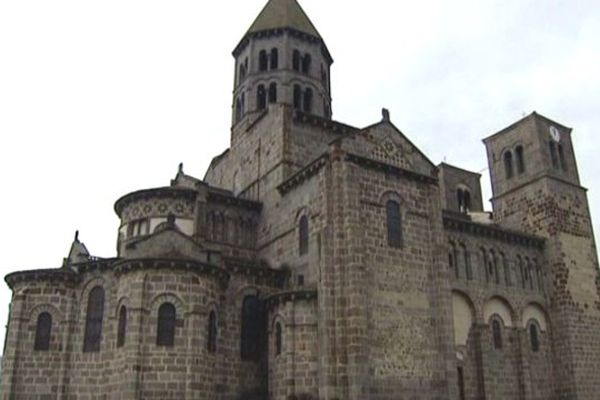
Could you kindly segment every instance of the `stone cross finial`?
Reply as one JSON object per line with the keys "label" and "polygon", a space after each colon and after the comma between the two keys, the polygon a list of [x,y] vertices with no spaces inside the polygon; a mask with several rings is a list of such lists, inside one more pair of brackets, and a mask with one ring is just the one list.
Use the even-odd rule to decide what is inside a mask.
{"label": "stone cross finial", "polygon": [[388,109],[384,108],[382,108],[382,115],[383,121],[390,121],[390,113]]}

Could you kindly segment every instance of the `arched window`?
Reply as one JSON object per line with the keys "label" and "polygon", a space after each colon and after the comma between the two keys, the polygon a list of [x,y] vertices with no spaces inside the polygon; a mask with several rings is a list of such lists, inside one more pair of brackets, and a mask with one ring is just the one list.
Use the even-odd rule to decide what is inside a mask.
{"label": "arched window", "polygon": [[459,395],[459,400],[465,400],[465,393],[464,374],[463,367],[458,366],[460,367],[457,367],[458,383]]}
{"label": "arched window", "polygon": [[400,247],[402,238],[401,225],[401,220],[400,207],[399,203],[393,200],[388,200],[386,204],[386,215],[387,231],[388,245],[392,247]]}
{"label": "arched window", "polygon": [[259,85],[257,91],[257,110],[261,110],[266,108],[266,93],[265,88],[263,85]]}
{"label": "arched window", "polygon": [[552,140],[550,140],[549,143],[549,152],[550,150],[552,164],[554,168],[558,168],[559,166],[558,156],[557,154],[556,143]]}
{"label": "arched window", "polygon": [[510,151],[506,151],[504,155],[504,161],[505,173],[506,179],[509,179],[513,177],[513,161],[512,152]]}
{"label": "arched window", "polygon": [[500,253],[500,257],[501,257],[504,275],[505,281],[506,286],[510,287],[512,285],[510,271],[509,264],[507,259],[504,253]]}
{"label": "arched window", "polygon": [[50,347],[51,334],[52,324],[52,319],[51,315],[47,312],[43,312],[39,314],[37,321],[34,345],[34,351],[48,351]]}
{"label": "arched window", "polygon": [[273,48],[271,51],[270,58],[270,68],[273,69],[277,69],[278,67],[278,50],[277,48]]}
{"label": "arched window", "polygon": [[259,71],[266,71],[268,67],[268,60],[267,53],[265,50],[261,50],[259,53]]}
{"label": "arched window", "polygon": [[460,278],[460,270],[457,258],[457,250],[455,244],[452,242],[450,242],[449,257],[449,264],[450,268],[455,270],[454,272],[456,279]]}
{"label": "arched window", "polygon": [[176,310],[174,305],[170,303],[163,303],[158,310],[157,330],[156,341],[157,346],[173,347],[174,345],[176,318]]}
{"label": "arched window", "polygon": [[502,326],[499,320],[493,318],[492,323],[492,334],[494,349],[502,349]]}
{"label": "arched window", "polygon": [[282,336],[283,336],[281,324],[278,321],[275,325],[275,353],[276,355],[280,355],[282,351]]}
{"label": "arched window", "polygon": [[465,245],[461,243],[460,247],[461,246],[463,258],[465,266],[466,277],[468,281],[473,279],[472,267],[471,266],[470,255]]}
{"label": "arched window", "polygon": [[273,103],[277,102],[277,87],[276,83],[271,83],[269,86],[269,90],[268,97],[269,103]]}
{"label": "arched window", "polygon": [[532,265],[529,258],[526,258],[526,275],[528,279],[530,288],[532,291],[534,288],[534,278],[533,274]]}
{"label": "arched window", "polygon": [[520,255],[517,255],[517,260],[521,277],[522,288],[525,289],[526,287],[527,277],[526,272],[524,266],[523,260]]}
{"label": "arched window", "polygon": [[238,83],[241,83],[245,78],[246,73],[244,64],[240,64],[239,67]]}
{"label": "arched window", "polygon": [[483,268],[486,280],[486,282],[489,282],[488,257],[485,249],[481,248],[480,251],[481,261],[481,265]]}
{"label": "arched window", "polygon": [[104,300],[105,296],[103,287],[97,286],[90,291],[88,299],[87,309],[83,352],[98,352],[100,348],[102,334],[102,330],[104,306]]}
{"label": "arched window", "polygon": [[242,110],[241,99],[238,97],[236,101],[236,111],[235,109],[236,122],[237,122],[241,119],[242,115]]}
{"label": "arched window", "polygon": [[538,352],[540,344],[539,340],[539,336],[538,332],[537,325],[533,323],[531,323],[529,327],[529,334],[530,338],[531,348],[533,352]]}
{"label": "arched window", "polygon": [[310,72],[311,62],[311,58],[310,54],[306,53],[302,60],[302,72],[307,74]]}
{"label": "arched window", "polygon": [[207,350],[212,353],[216,352],[217,330],[217,326],[216,315],[215,311],[211,311],[209,315],[208,324],[208,331]]}
{"label": "arched window", "polygon": [[495,282],[496,284],[500,284],[500,277],[497,259],[495,252],[492,249],[490,252],[489,262],[490,266],[490,275],[493,275],[495,278]]}
{"label": "arched window", "polygon": [[563,148],[562,144],[558,144],[558,152],[561,168],[565,171],[567,171],[568,170],[564,152],[564,148]]}
{"label": "arched window", "polygon": [[300,69],[300,53],[298,50],[294,50],[293,52],[292,61],[292,66],[294,71],[299,71]]}
{"label": "arched window", "polygon": [[257,296],[251,295],[244,298],[242,306],[241,340],[241,356],[242,360],[257,361],[260,357],[261,344],[264,336],[263,333],[263,328],[261,308],[260,302]]}
{"label": "arched window", "polygon": [[299,254],[304,255],[308,253],[309,243],[309,226],[308,217],[304,214],[299,221]]}
{"label": "arched window", "polygon": [[453,248],[451,248],[448,253],[448,260],[449,266],[452,270],[455,267],[454,256],[452,249]]}
{"label": "arched window", "polygon": [[125,343],[127,324],[127,310],[125,305],[121,305],[119,312],[118,324],[117,335],[117,347],[122,347]]}
{"label": "arched window", "polygon": [[304,94],[304,96],[303,103],[304,101],[303,107],[305,112],[310,113],[312,110],[312,102],[313,94],[312,89],[308,88],[307,88]]}
{"label": "arched window", "polygon": [[298,85],[294,85],[293,94],[293,102],[294,108],[299,109],[301,108],[302,98],[302,94],[301,87]]}
{"label": "arched window", "polygon": [[525,169],[525,164],[524,160],[523,147],[520,145],[516,147],[515,151],[516,155],[516,159],[517,173],[520,174],[524,173]]}
{"label": "arched window", "polygon": [[460,188],[458,188],[457,191],[457,199],[459,210],[460,212],[465,213],[469,212],[471,208],[471,196],[469,190]]}

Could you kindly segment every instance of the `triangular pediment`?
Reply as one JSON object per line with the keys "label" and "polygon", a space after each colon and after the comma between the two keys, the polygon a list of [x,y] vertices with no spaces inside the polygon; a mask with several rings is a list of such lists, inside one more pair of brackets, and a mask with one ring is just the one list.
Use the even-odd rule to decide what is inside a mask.
{"label": "triangular pediment", "polygon": [[405,135],[390,122],[384,121],[363,129],[354,135],[351,140],[345,142],[345,149],[366,158],[396,167],[429,176],[434,176],[435,166]]}
{"label": "triangular pediment", "polygon": [[164,229],[152,234],[137,241],[128,244],[125,248],[123,258],[159,258],[182,259],[188,259],[201,262],[207,262],[207,250],[191,238],[174,228],[172,229]]}

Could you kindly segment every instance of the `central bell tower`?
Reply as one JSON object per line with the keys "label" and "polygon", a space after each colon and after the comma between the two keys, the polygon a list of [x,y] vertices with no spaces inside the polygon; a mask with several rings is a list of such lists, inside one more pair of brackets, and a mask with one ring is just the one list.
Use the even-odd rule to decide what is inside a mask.
{"label": "central bell tower", "polygon": [[235,60],[235,72],[232,111],[232,129],[248,118],[258,115],[268,108],[270,104],[285,104],[307,113],[329,119],[331,115],[330,68],[333,60],[321,36],[296,0],[269,0],[233,52]]}

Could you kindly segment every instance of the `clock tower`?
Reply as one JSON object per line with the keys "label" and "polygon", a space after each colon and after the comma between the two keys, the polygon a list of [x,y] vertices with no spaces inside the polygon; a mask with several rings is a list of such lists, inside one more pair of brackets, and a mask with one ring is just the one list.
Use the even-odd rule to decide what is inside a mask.
{"label": "clock tower", "polygon": [[494,213],[494,222],[502,227],[527,233],[545,238],[543,278],[548,292],[553,335],[556,387],[560,399],[596,398],[598,389],[595,385],[597,373],[600,368],[600,347],[594,337],[600,329],[600,302],[598,286],[598,262],[587,197],[587,188],[581,187],[572,142],[572,130],[534,112],[516,123],[485,139],[493,193],[492,202]]}

